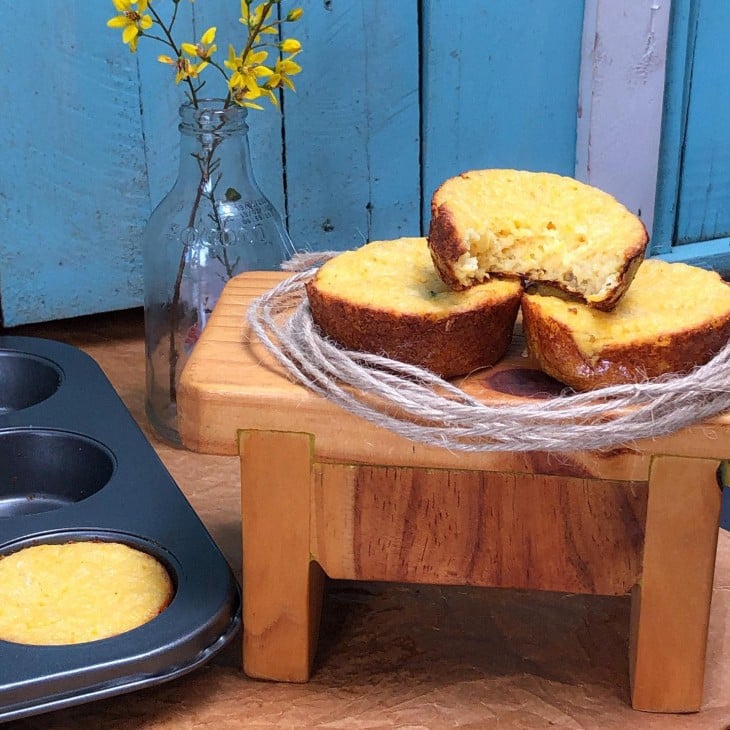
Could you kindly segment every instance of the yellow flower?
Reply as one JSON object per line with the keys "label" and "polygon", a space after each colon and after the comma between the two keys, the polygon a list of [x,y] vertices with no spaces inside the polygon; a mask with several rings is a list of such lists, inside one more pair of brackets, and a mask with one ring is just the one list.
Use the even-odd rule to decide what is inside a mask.
{"label": "yellow flower", "polygon": [[228,58],[223,64],[233,72],[228,81],[229,92],[232,100],[239,105],[260,110],[264,108],[252,101],[264,97],[276,105],[278,101],[270,88],[259,85],[258,79],[271,77],[273,70],[262,64],[268,58],[268,52],[264,50],[254,51],[249,50],[244,59],[243,50],[240,54],[236,54],[234,47],[230,44]]}
{"label": "yellow flower", "polygon": [[242,57],[237,55],[234,48],[232,44],[229,44],[229,52],[228,59],[224,60],[224,66],[225,66],[235,72],[242,64]]}
{"label": "yellow flower", "polygon": [[266,84],[269,88],[275,88],[284,85],[295,92],[295,87],[288,77],[297,74],[302,70],[300,66],[289,58],[277,60],[272,75],[267,79]]}
{"label": "yellow flower", "polygon": [[265,21],[268,19],[271,12],[271,5],[268,6],[264,15],[265,2],[263,2],[256,7],[252,14],[249,9],[250,0],[241,0],[241,15],[239,22],[251,28],[258,27],[261,23],[260,33],[274,34],[278,33],[277,29],[271,25],[265,25]]}
{"label": "yellow flower", "polygon": [[122,39],[124,43],[129,45],[131,53],[136,51],[140,34],[152,27],[154,21],[150,15],[145,15],[148,5],[148,0],[111,0],[119,14],[107,21],[107,27],[122,28]]}
{"label": "yellow flower", "polygon": [[200,42],[196,44],[188,43],[182,43],[181,48],[183,52],[190,56],[200,58],[207,61],[216,51],[217,47],[213,42],[215,38],[216,31],[216,27],[210,27],[202,36]]}
{"label": "yellow flower", "polygon": [[247,65],[254,65],[261,64],[267,59],[268,55],[268,51],[262,50],[251,52],[250,51],[246,58]]}
{"label": "yellow flower", "polygon": [[254,84],[250,87],[239,86],[231,89],[231,98],[238,105],[258,110],[263,110],[262,106],[251,101],[265,96],[272,104],[277,105],[278,101],[273,93],[270,89],[264,88]]}
{"label": "yellow flower", "polygon": [[[193,103],[197,105],[197,94],[203,85],[190,83],[209,65],[222,74],[228,86],[228,99],[244,106],[260,109],[259,101],[265,99],[277,106],[281,92],[277,89],[295,89],[291,79],[303,69],[292,59],[302,51],[302,43],[295,38],[279,39],[278,34],[283,23],[297,21],[304,15],[301,7],[293,7],[286,16],[280,15],[281,0],[239,0],[241,11],[240,22],[246,26],[243,49],[239,53],[230,45],[227,59],[220,63],[213,58],[218,49],[216,42],[217,26],[208,27],[198,41],[178,43],[173,39],[172,28],[176,12],[168,25],[156,12],[152,6],[153,0],[111,0],[118,14],[106,21],[108,26],[122,31],[122,40],[135,53],[140,37],[147,36],[161,42],[171,50],[172,55],[159,55],[157,60],[174,67],[176,84],[187,82]],[[153,27],[160,29],[161,33],[147,33]],[[272,34],[278,37],[266,40],[264,34]],[[176,7],[184,0],[172,0]],[[271,47],[275,50],[270,62],[269,57]]]}
{"label": "yellow flower", "polygon": [[189,78],[197,78],[199,74],[205,67],[209,65],[206,60],[198,64],[192,64],[188,59],[181,57],[175,59],[166,55],[161,55],[157,57],[159,62],[175,66],[176,70],[176,85]]}
{"label": "yellow flower", "polygon": [[285,53],[298,53],[302,48],[301,43],[297,40],[293,38],[289,38],[278,44],[281,51]]}
{"label": "yellow flower", "polygon": [[256,79],[263,76],[268,76],[272,73],[270,69],[262,65],[268,56],[268,52],[264,50],[256,51],[249,51],[245,60],[243,57],[243,51],[240,56],[235,53],[235,49],[230,44],[228,59],[224,61],[224,65],[233,72],[229,79],[229,88],[244,87],[250,87],[257,84]]}

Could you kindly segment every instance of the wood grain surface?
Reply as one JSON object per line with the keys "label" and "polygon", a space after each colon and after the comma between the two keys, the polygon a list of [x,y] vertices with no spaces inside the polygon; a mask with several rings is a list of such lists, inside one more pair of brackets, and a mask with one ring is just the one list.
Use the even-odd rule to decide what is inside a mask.
{"label": "wood grain surface", "polygon": [[663,712],[689,712],[698,710],[702,703],[709,617],[717,545],[721,495],[717,482],[717,464],[714,460],[691,459],[666,456],[655,458],[651,471],[642,574],[633,594],[630,641],[630,670],[632,690],[632,703],[635,708]]}
{"label": "wood grain surface", "polygon": [[[468,455],[415,443],[349,413],[291,380],[245,329],[246,303],[282,276],[260,273],[242,276],[230,282],[183,375],[180,394],[181,436],[190,448],[224,454],[233,446],[241,454],[244,576],[252,576],[244,585],[244,667],[255,677],[304,682],[310,677],[320,613],[321,571],[335,579],[527,589],[565,593],[623,595],[633,592],[629,656],[633,706],[653,712],[690,712],[701,708],[704,688],[704,671],[720,510],[719,465],[730,453],[730,419],[725,415],[673,434],[599,454],[568,453],[527,458],[510,453]],[[500,364],[458,381],[461,388],[491,405],[554,397],[561,388],[545,379],[522,353],[519,336],[514,349]],[[266,540],[283,520],[289,526],[272,547]]]}
{"label": "wood grain surface", "polygon": [[[241,437],[241,503],[243,546],[243,568],[246,586],[243,595],[243,620],[247,628],[244,633],[243,656],[244,669],[249,676],[290,681],[304,681],[308,679],[317,644],[324,577],[321,569],[310,558],[309,481],[312,441],[309,435],[291,433],[265,434],[245,431]],[[281,529],[283,520],[287,529]],[[270,667],[277,668],[273,675]]]}
{"label": "wood grain surface", "polygon": [[315,464],[313,468],[312,501],[313,520],[312,553],[330,577],[422,583],[471,585],[612,595],[626,595],[640,575],[646,503],[646,482],[600,482],[561,476],[489,473],[474,471]]}
{"label": "wood grain surface", "polygon": [[[730,724],[730,532],[720,531],[708,636],[704,698],[699,712],[690,715],[656,714],[631,710],[628,671],[629,598],[468,587],[335,580],[327,582],[318,650],[311,679],[307,684],[257,681],[242,672],[240,642],[235,642],[208,664],[185,677],[143,690],[9,723],[8,730],[75,730],[86,726],[98,730],[159,730],[268,728],[340,728],[413,726],[436,730],[446,727],[519,729],[568,728],[576,730],[718,730]],[[172,447],[156,439],[144,415],[144,346],[141,311],[27,326],[11,333],[47,337],[79,346],[97,360],[241,579],[240,464],[238,457],[214,456]],[[284,519],[266,542],[275,545],[280,532],[289,528]]]}
{"label": "wood grain surface", "polygon": [[[456,453],[411,441],[342,409],[291,380],[263,346],[249,332],[245,316],[247,303],[286,277],[278,272],[253,272],[234,278],[227,287],[183,374],[180,401],[180,430],[187,447],[207,453],[238,454],[237,428],[317,432],[315,451],[318,460],[338,460],[346,450],[348,463],[377,463],[383,465],[460,468],[502,472],[555,474],[641,482],[648,478],[650,458],[654,453],[725,459],[730,453],[730,415],[726,414],[674,433],[601,452],[529,453],[508,452]],[[561,385],[546,378],[524,354],[522,341],[518,332],[508,356],[493,369],[487,369],[454,381],[468,393],[488,404],[515,403],[526,398],[544,398],[561,391]]]}

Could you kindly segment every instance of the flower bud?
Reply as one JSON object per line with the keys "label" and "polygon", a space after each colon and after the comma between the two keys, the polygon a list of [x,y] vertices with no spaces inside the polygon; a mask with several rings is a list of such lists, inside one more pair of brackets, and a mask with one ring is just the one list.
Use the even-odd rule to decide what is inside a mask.
{"label": "flower bud", "polygon": [[281,51],[285,53],[295,53],[301,51],[302,46],[300,42],[293,38],[288,38],[279,44]]}

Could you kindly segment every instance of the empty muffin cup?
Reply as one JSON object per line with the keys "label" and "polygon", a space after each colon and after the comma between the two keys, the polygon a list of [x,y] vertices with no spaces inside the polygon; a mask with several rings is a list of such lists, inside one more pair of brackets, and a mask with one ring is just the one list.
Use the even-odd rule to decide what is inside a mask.
{"label": "empty muffin cup", "polygon": [[115,462],[111,452],[99,443],[81,435],[64,431],[33,429],[0,429],[0,517],[12,517],[49,511],[80,501],[96,493],[106,485],[114,472]]}
{"label": "empty muffin cup", "polygon": [[0,390],[0,414],[21,410],[42,402],[55,393],[58,389],[62,380],[61,372],[54,364],[43,358],[25,353],[0,350],[0,382],[2,386]]}

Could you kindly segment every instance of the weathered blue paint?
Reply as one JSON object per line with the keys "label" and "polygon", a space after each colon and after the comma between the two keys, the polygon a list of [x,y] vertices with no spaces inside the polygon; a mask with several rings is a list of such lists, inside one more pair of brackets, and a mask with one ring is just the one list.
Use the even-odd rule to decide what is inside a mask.
{"label": "weathered blue paint", "polygon": [[681,165],[681,157],[690,87],[690,74],[697,19],[698,4],[690,0],[673,0],[672,4],[666,67],[662,128],[653,231],[649,251],[653,255],[670,254],[672,247],[678,200]]}
{"label": "weathered blue paint", "polygon": [[655,225],[651,252],[668,260],[682,261],[723,271],[730,271],[730,140],[727,129],[730,112],[730,59],[724,49],[725,39],[730,31],[730,4],[725,0],[673,0],[671,45],[669,54]]}
{"label": "weathered blue paint", "polygon": [[682,262],[703,268],[719,271],[727,278],[730,273],[730,237],[675,246],[665,253],[658,254],[657,258],[672,262]]}
{"label": "weathered blue paint", "polygon": [[322,250],[340,250],[357,246],[369,240],[419,234],[419,152],[418,29],[417,2],[384,0],[318,0],[305,4],[301,41],[309,51],[302,59],[304,70],[297,80],[298,94],[286,96],[285,107],[287,215],[290,233],[296,246]]}
{"label": "weathered blue paint", "polygon": [[[119,31],[106,28],[106,20],[115,13],[111,0],[68,0],[61,13],[57,0],[35,0],[32,13],[21,13],[6,3],[0,3],[0,24],[15,29],[5,40],[9,66],[5,72],[3,173],[0,179],[0,286],[3,322],[7,326],[138,306],[142,299],[140,236],[150,212],[174,182],[178,161],[177,106],[184,98],[181,87],[175,88],[173,68],[156,62],[157,55],[167,49],[141,45],[134,55],[122,44]],[[283,207],[281,116],[277,109],[251,113],[251,149],[260,184],[277,206]],[[221,49],[243,31],[238,21],[240,4],[228,0],[211,0],[197,4],[181,3],[180,28],[189,28],[189,40],[197,38],[216,18]]]}
{"label": "weathered blue paint", "polygon": [[0,4],[0,25],[13,29],[4,39],[6,58],[3,119],[3,167],[0,179],[0,260],[2,280],[2,305],[7,325],[131,306],[139,301],[141,279],[135,241],[148,210],[143,149],[139,136],[136,63],[123,46],[106,42],[104,23],[109,14],[105,3],[64,3],[63,13],[55,2],[36,2],[32,12],[22,12],[8,3]]}
{"label": "weathered blue paint", "polygon": [[573,174],[575,165],[576,121],[584,0],[525,0],[517,4],[510,0],[476,0],[455,3],[450,0],[431,0],[423,3],[423,163],[424,225],[428,224],[430,196],[442,180],[466,170],[484,167],[510,167]]}
{"label": "weathered blue paint", "polygon": [[703,0],[699,11],[691,75],[692,79],[683,149],[675,239],[675,245],[730,236],[730,136],[727,131],[730,117],[730,56],[727,52],[727,39],[730,34],[730,2],[726,0]]}
{"label": "weathered blue paint", "polygon": [[[296,94],[286,94],[283,114],[272,108],[250,114],[252,158],[261,186],[285,215],[296,245],[320,250],[350,248],[369,240],[419,234],[428,229],[430,196],[442,180],[467,168],[505,166],[573,173],[583,0],[460,0],[308,0],[303,21],[292,28],[305,44]],[[5,39],[3,172],[0,178],[0,293],[6,326],[140,305],[142,284],[140,236],[149,214],[174,181],[178,160],[177,107],[183,96],[171,80],[172,69],[156,62],[160,49],[143,45],[132,55],[105,22],[114,13],[111,0],[66,0],[61,13],[58,0],[33,0],[33,13],[19,13],[13,4],[0,2],[0,23],[14,30]],[[670,257],[676,212],[681,241],[730,232],[728,136],[723,126],[730,112],[728,84],[710,85],[730,68],[721,48],[730,25],[728,0],[704,0],[694,35],[699,0],[673,0],[675,48],[670,63],[655,244]],[[218,27],[217,42],[224,56],[229,42],[240,47],[239,3],[235,0],[181,3],[180,25],[195,40],[213,23]],[[716,253],[727,259],[725,238],[702,249],[700,244],[680,247],[686,256],[705,263]],[[684,80],[690,57],[694,74],[691,88]],[[211,94],[221,93],[211,74],[208,88]]]}

